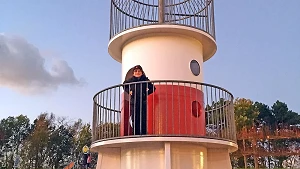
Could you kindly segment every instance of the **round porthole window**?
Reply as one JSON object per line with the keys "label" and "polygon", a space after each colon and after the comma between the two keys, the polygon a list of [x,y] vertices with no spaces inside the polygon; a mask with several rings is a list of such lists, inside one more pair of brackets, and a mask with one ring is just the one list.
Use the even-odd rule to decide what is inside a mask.
{"label": "round porthole window", "polygon": [[200,73],[200,66],[198,62],[196,60],[192,60],[190,63],[190,68],[192,72],[195,76],[198,76]]}

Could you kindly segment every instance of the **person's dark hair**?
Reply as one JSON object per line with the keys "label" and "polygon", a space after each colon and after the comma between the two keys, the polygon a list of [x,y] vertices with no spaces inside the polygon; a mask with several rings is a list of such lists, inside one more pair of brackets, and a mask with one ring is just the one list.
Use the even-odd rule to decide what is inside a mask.
{"label": "person's dark hair", "polygon": [[141,70],[144,75],[144,73],[143,69],[140,65],[136,65],[135,67],[134,65],[133,71],[134,73],[134,70],[139,69]]}

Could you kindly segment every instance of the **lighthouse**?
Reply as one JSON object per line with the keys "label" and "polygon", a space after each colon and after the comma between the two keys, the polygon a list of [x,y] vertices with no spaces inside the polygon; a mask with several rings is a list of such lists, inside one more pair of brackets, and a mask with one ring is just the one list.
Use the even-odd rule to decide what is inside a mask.
{"label": "lighthouse", "polygon": [[[237,150],[233,103],[233,95],[224,88],[204,82],[204,62],[210,59],[216,52],[217,48],[215,36],[214,5],[214,0],[111,0],[110,39],[108,46],[108,51],[112,58],[122,65],[121,83],[102,90],[95,95],[93,99],[93,142],[91,146],[91,151],[98,153],[97,169],[221,169],[231,169],[229,154]],[[134,76],[133,71],[136,65],[140,65],[147,81],[139,81],[128,84],[123,82]],[[145,132],[137,133],[135,128],[140,125],[145,127]],[[144,119],[145,123],[136,123],[136,117]],[[133,94],[132,91],[140,91]]]}

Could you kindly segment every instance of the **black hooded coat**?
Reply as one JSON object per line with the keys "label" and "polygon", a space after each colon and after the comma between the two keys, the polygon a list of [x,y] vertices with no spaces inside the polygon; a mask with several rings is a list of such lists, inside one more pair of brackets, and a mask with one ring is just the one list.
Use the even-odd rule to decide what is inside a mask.
{"label": "black hooded coat", "polygon": [[[133,76],[129,79],[124,81],[123,83],[125,92],[129,94],[130,100],[130,114],[132,118],[133,122],[134,134],[137,135],[142,134],[146,134],[147,116],[147,96],[151,94],[155,91],[155,87],[150,81],[144,74],[142,76],[138,78]],[[130,96],[130,92],[131,90],[132,94]],[[133,82],[138,82],[136,83]]]}

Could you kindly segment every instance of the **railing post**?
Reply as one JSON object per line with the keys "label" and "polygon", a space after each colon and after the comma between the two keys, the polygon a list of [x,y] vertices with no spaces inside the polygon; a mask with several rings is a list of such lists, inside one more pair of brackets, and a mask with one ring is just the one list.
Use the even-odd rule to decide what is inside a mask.
{"label": "railing post", "polygon": [[165,22],[165,0],[159,0],[159,4],[158,9],[159,7],[158,12],[159,10],[159,17],[158,15],[159,19],[159,22],[160,24]]}
{"label": "railing post", "polygon": [[97,114],[95,101],[93,99],[93,117],[92,132],[92,137],[93,141],[95,141],[99,139],[98,137],[97,139],[96,131],[97,129],[96,125],[97,127],[96,123],[97,124],[96,120],[97,118]]}

